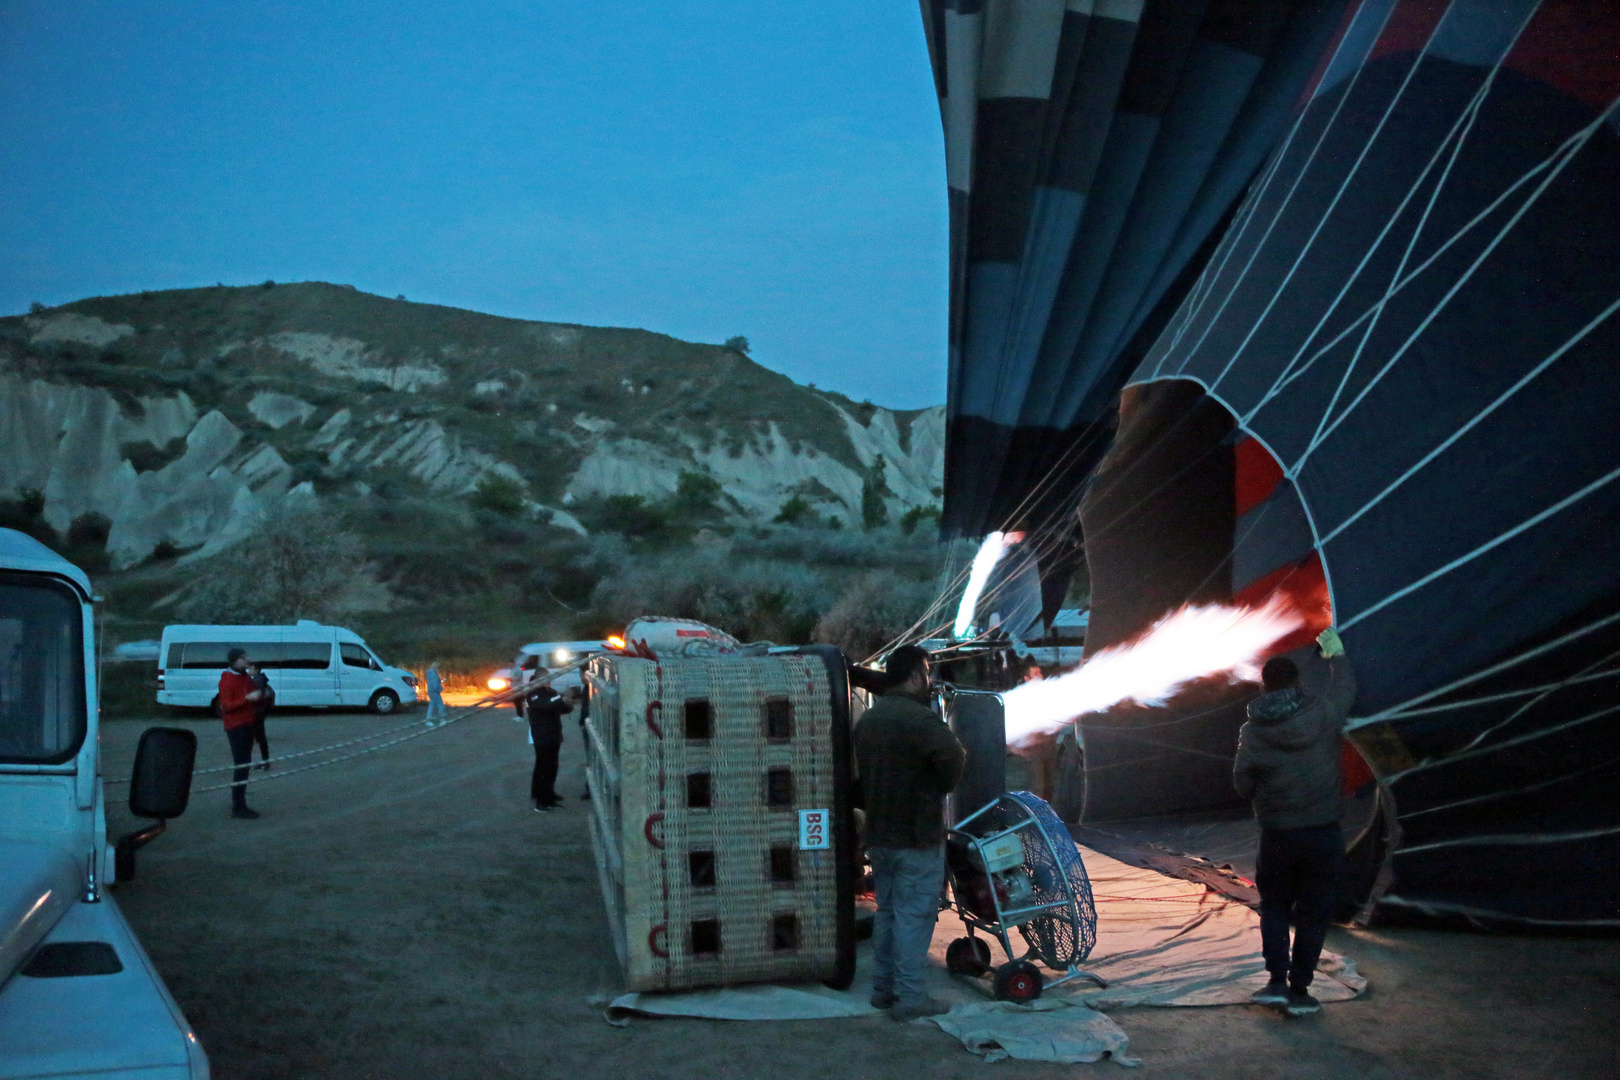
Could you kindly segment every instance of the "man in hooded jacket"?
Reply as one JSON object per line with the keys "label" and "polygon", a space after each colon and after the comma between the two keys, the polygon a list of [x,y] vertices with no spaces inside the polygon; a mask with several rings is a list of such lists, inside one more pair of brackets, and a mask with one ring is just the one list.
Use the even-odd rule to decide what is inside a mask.
{"label": "man in hooded jacket", "polygon": [[[1301,688],[1299,667],[1288,657],[1273,657],[1262,669],[1263,694],[1248,705],[1248,721],[1241,727],[1233,783],[1239,794],[1250,799],[1261,831],[1257,866],[1262,946],[1270,983],[1251,997],[1257,1003],[1281,1006],[1292,1016],[1316,1013],[1320,1005],[1308,991],[1324,943],[1337,878],[1343,859],[1343,838],[1338,821],[1341,782],[1339,739],[1357,687],[1337,632],[1330,627],[1316,639],[1327,665],[1325,685],[1316,693]],[[1296,928],[1290,957],[1289,922]]]}

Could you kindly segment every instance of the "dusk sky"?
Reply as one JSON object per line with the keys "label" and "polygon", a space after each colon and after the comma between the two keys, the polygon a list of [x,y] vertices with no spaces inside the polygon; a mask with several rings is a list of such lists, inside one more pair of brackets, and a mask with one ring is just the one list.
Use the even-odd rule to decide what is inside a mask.
{"label": "dusk sky", "polygon": [[0,315],[94,295],[202,285],[314,280],[515,317],[650,329],[709,343],[746,334],[757,360],[792,377],[897,408],[944,402],[948,222],[939,118],[916,4],[866,0],[536,3],[59,3],[0,2]]}

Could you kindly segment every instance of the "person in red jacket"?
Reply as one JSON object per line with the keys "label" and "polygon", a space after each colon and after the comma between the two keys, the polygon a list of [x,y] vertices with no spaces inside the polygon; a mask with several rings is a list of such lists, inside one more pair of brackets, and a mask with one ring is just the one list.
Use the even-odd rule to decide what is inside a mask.
{"label": "person in red jacket", "polygon": [[228,668],[221,675],[218,694],[218,706],[236,767],[233,772],[232,799],[232,817],[246,819],[259,818],[259,813],[247,807],[245,795],[258,719],[258,706],[263,695],[246,669],[249,665],[246,649],[234,647],[228,651]]}

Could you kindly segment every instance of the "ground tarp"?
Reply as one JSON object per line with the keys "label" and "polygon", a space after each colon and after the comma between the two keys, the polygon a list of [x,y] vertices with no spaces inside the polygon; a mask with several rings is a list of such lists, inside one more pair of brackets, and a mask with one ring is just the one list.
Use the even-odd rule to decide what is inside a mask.
{"label": "ground tarp", "polygon": [[[944,950],[965,931],[954,912],[943,913],[935,932],[928,991],[952,1009],[933,1022],[991,1061],[1007,1056],[1028,1060],[1096,1061],[1107,1053],[1122,1064],[1130,1063],[1127,1036],[1100,1010],[1139,1005],[1194,1006],[1243,1003],[1266,982],[1256,911],[1197,882],[1168,877],[1081,847],[1099,913],[1097,945],[1083,967],[1109,983],[1105,989],[1083,979],[1048,987],[1035,1009],[989,1002],[989,980],[952,977],[945,971]],[[736,987],[672,994],[629,993],[612,1000],[606,1011],[609,1022],[624,1023],[634,1016],[751,1020],[820,1019],[879,1015],[867,1002],[871,992],[870,945],[862,943],[855,984],[841,993],[816,984]],[[1312,991],[1324,1003],[1344,1001],[1361,994],[1367,985],[1350,959],[1324,951]],[[1005,961],[998,944],[993,946],[992,963]],[[1047,971],[1049,982],[1062,975]],[[1015,932],[1015,951],[1023,946]]]}

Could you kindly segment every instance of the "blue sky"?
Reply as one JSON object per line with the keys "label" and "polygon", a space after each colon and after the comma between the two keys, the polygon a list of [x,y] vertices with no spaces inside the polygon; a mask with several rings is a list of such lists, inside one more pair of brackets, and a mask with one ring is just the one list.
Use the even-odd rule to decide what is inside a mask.
{"label": "blue sky", "polygon": [[94,295],[228,282],[322,280],[509,316],[652,329],[699,342],[748,335],[757,360],[792,377],[898,408],[944,402],[948,215],[939,120],[916,4],[885,0],[499,3],[17,3],[0,0],[0,314]]}

